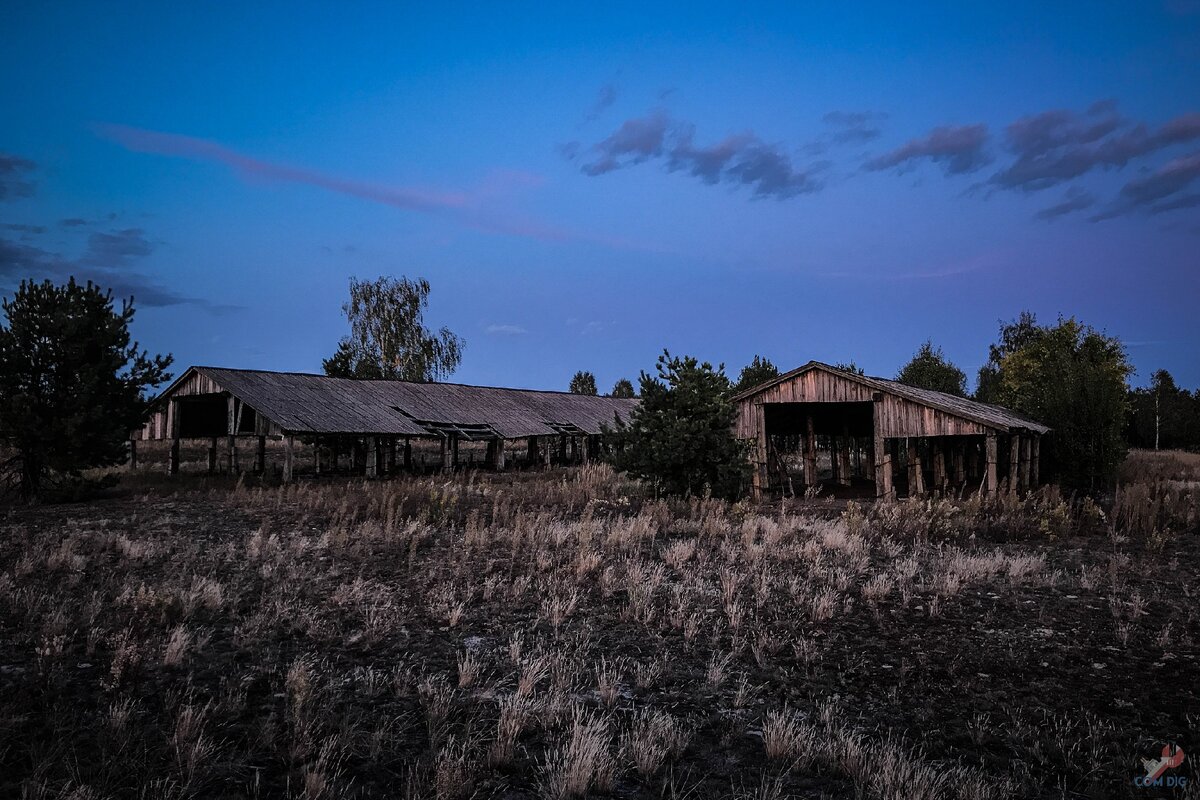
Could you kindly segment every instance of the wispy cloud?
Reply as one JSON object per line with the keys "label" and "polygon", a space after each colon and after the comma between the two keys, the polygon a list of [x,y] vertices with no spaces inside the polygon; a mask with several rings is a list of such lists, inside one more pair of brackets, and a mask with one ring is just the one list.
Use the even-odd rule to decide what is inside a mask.
{"label": "wispy cloud", "polygon": [[1067,192],[1063,201],[1059,203],[1043,209],[1035,214],[1035,218],[1042,220],[1049,221],[1056,219],[1064,215],[1089,208],[1096,202],[1096,198],[1089,192],[1078,187],[1072,187]]}
{"label": "wispy cloud", "polygon": [[307,185],[408,211],[444,216],[468,228],[488,233],[528,238],[549,242],[591,242],[618,249],[651,249],[627,240],[573,230],[524,215],[512,208],[511,198],[514,191],[539,184],[540,177],[519,171],[496,171],[472,191],[443,191],[404,187],[385,187],[335,176],[309,169],[280,164],[245,155],[214,141],[183,135],[148,130],[122,125],[104,123],[93,126],[97,134],[132,151],[223,164],[242,177]]}
{"label": "wispy cloud", "polygon": [[925,135],[912,140],[889,152],[868,160],[864,166],[867,170],[876,171],[910,166],[912,162],[927,160],[940,164],[949,176],[977,171],[992,160],[984,150],[988,135],[987,126],[983,124],[938,126]]}
{"label": "wispy cloud", "polygon": [[1200,151],[1168,162],[1150,174],[1130,181],[1123,186],[1116,198],[1107,210],[1095,216],[1093,220],[1100,220],[1139,210],[1151,213],[1161,213],[1182,208],[1190,208],[1200,203],[1200,196],[1192,194],[1184,195],[1180,194],[1200,177]]}
{"label": "wispy cloud", "polygon": [[1016,156],[1014,161],[991,178],[990,183],[1002,188],[1037,191],[1071,180],[1097,169],[1120,169],[1131,161],[1170,147],[1200,139],[1200,113],[1190,113],[1177,116],[1157,128],[1125,119],[1111,100],[1092,104],[1082,115],[1068,109],[1054,109],[1018,119],[1007,127],[1005,134],[1008,149]]}
{"label": "wispy cloud", "polygon": [[246,156],[211,140],[183,135],[153,131],[123,125],[103,123],[94,126],[98,134],[132,151],[221,163],[233,169],[242,176],[304,184],[408,210],[426,211],[466,208],[471,199],[467,193],[433,191],[404,187],[383,187],[333,176],[313,170],[279,164]]}
{"label": "wispy cloud", "polygon": [[878,112],[863,112],[833,111],[824,115],[823,120],[826,124],[834,129],[831,137],[834,142],[841,144],[866,142],[877,138],[882,134],[881,124],[888,115]]}
{"label": "wispy cloud", "polygon": [[154,279],[132,268],[133,264],[150,255],[155,248],[140,229],[127,230],[92,234],[81,257],[72,258],[39,246],[0,238],[0,286],[11,288],[22,279],[63,281],[72,276],[81,281],[89,280],[113,292],[116,297],[132,297],[142,307],[166,307],[182,305],[196,305],[214,313],[225,313],[239,308],[183,295],[166,287]]}
{"label": "wispy cloud", "polygon": [[[749,188],[753,197],[783,199],[818,190],[821,186],[817,176],[822,164],[805,169],[795,167],[789,154],[782,146],[765,142],[752,132],[736,133],[709,145],[696,144],[695,126],[690,123],[673,120],[661,109],[644,116],[624,121],[614,132],[588,149],[592,159],[582,165],[582,171],[589,176],[597,176],[653,160],[662,160],[669,171],[687,173],[710,185],[722,184]],[[581,152],[578,145],[574,142],[563,154],[570,158]]]}
{"label": "wispy cloud", "polygon": [[0,200],[11,200],[31,196],[36,188],[36,183],[31,179],[31,175],[37,168],[36,162],[11,154],[0,152]]}
{"label": "wispy cloud", "polygon": [[486,334],[498,336],[518,336],[528,333],[526,329],[520,326],[511,324],[489,324],[484,328]]}

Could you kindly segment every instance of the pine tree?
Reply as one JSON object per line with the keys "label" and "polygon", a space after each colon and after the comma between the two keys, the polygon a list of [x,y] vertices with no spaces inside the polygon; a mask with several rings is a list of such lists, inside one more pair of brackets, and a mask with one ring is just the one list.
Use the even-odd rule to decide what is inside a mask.
{"label": "pine tree", "polygon": [[615,466],[620,470],[651,482],[658,491],[669,494],[714,496],[735,498],[742,492],[750,473],[745,446],[734,437],[733,426],[736,408],[731,399],[731,386],[721,364],[715,368],[692,357],[673,357],[665,350],[656,364],[657,377],[642,373],[640,377],[640,402],[626,424],[618,420],[612,435]]}
{"label": "pine tree", "polygon": [[131,340],[129,326],[134,317],[133,300],[123,301],[119,311],[114,307],[112,294],[90,283],[80,285],[72,278],[64,286],[23,281],[12,299],[0,304],[7,323],[0,325],[0,440],[16,454],[3,463],[5,474],[26,501],[36,501],[47,478],[78,477],[84,469],[116,465],[124,461],[129,432],[143,422],[148,408],[146,390],[168,380],[172,356],[150,356]]}
{"label": "pine tree", "polygon": [[767,358],[755,355],[751,363],[742,369],[737,382],[734,387],[734,393],[741,392],[767,382],[780,376],[780,370]]}
{"label": "pine tree", "polygon": [[635,395],[632,383],[627,378],[622,378],[616,381],[610,394],[611,397],[618,398],[633,398]]}
{"label": "pine tree", "polygon": [[585,371],[578,371],[572,378],[569,385],[569,391],[574,394],[596,396],[598,392],[595,376],[591,372]]}

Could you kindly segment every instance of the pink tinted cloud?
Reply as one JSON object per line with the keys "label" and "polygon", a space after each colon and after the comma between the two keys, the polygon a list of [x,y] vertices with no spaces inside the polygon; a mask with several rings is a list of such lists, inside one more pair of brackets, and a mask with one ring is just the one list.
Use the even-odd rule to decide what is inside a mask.
{"label": "pink tinted cloud", "polygon": [[335,177],[311,170],[273,163],[246,156],[213,141],[189,136],[153,131],[117,124],[96,124],[95,129],[98,134],[132,151],[221,163],[242,175],[280,181],[305,184],[379,203],[409,210],[428,211],[464,208],[472,202],[470,196],[462,192],[434,192],[404,187],[383,187]]}
{"label": "pink tinted cloud", "polygon": [[522,215],[511,207],[511,196],[519,191],[542,186],[545,180],[539,175],[519,170],[496,170],[488,174],[475,190],[467,191],[431,191],[407,187],[385,187],[346,179],[312,170],[275,163],[247,156],[212,140],[101,122],[92,126],[97,134],[131,151],[217,163],[227,166],[242,178],[255,178],[308,185],[401,209],[449,217],[468,229],[547,242],[586,242],[617,249],[654,249],[625,239],[585,233]]}

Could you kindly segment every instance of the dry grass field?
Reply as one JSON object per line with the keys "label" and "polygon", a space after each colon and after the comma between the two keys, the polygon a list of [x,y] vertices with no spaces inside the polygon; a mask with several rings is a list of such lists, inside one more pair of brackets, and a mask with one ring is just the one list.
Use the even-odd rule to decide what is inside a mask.
{"label": "dry grass field", "polygon": [[108,498],[87,503],[5,510],[0,518],[0,796],[19,798],[572,798],[956,798],[1165,796],[1132,784],[1168,740],[1184,746],[1189,786],[1173,796],[1200,797],[1200,457],[1134,453],[1112,508],[1062,497],[1051,488],[1025,499],[908,502],[876,506],[817,501],[765,507],[651,499],[600,464],[570,471],[365,482],[339,479],[281,488],[207,478],[134,478]]}

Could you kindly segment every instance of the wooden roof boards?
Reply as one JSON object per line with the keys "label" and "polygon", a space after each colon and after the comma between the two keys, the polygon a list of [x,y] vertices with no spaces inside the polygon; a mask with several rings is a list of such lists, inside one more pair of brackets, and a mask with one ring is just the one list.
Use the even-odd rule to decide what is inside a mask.
{"label": "wooden roof boards", "polygon": [[613,426],[615,416],[626,419],[638,400],[570,394],[559,392],[452,384],[333,378],[321,375],[197,366],[189,369],[159,396],[159,401],[184,392],[189,384],[204,383],[206,391],[228,392],[277,424],[285,433],[307,433],[432,436],[458,431],[472,433],[472,438],[494,436],[510,438],[555,434],[567,429],[589,434],[601,434],[601,425]]}

